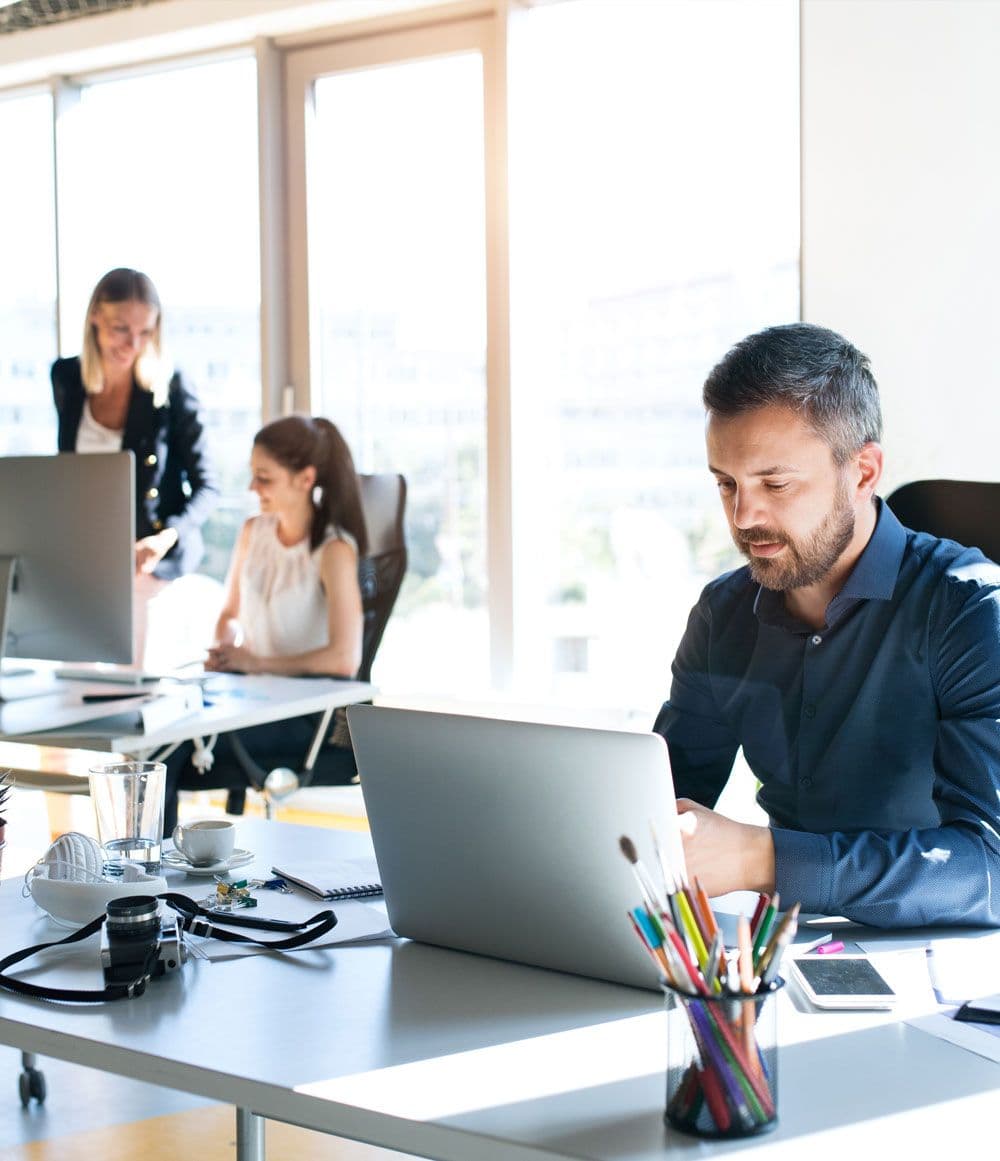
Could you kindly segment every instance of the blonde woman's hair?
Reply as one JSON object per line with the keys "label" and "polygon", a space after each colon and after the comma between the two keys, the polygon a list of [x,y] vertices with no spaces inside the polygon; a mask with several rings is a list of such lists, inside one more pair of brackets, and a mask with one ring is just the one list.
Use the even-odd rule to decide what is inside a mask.
{"label": "blonde woman's hair", "polygon": [[88,394],[99,394],[104,388],[103,370],[93,317],[98,307],[105,303],[112,304],[134,302],[156,310],[156,320],[154,333],[137,360],[134,369],[135,380],[140,387],[151,392],[156,406],[161,406],[166,403],[173,367],[164,350],[162,336],[162,311],[159,296],[150,278],[143,273],[129,268],[116,268],[105,274],[94,288],[87,308],[81,359],[82,381]]}

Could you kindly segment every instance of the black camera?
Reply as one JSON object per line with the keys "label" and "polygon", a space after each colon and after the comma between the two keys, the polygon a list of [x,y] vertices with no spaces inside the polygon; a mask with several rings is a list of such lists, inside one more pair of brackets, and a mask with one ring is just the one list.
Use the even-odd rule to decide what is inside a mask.
{"label": "black camera", "polygon": [[145,977],[155,978],[180,969],[186,959],[187,951],[183,941],[183,933],[176,918],[161,918],[157,898],[150,896],[135,895],[110,900],[107,906],[106,920],[101,929],[100,957],[106,985],[126,985]]}

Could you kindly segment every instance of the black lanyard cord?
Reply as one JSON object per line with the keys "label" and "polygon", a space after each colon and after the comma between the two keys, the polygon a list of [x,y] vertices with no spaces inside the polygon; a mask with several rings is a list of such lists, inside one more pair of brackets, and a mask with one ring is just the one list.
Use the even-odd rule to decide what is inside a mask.
{"label": "black lanyard cord", "polygon": [[49,988],[6,976],[9,968],[41,951],[53,947],[71,944],[88,938],[99,930],[106,917],[102,915],[70,935],[60,940],[43,943],[11,954],[0,961],[0,988],[19,994],[41,999],[71,1002],[99,1002],[122,999],[142,994],[150,977],[148,969],[128,984],[110,984],[102,990],[64,989]]}
{"label": "black lanyard cord", "polygon": [[[194,935],[207,936],[226,942],[248,943],[275,950],[290,950],[304,945],[333,929],[338,921],[333,910],[325,910],[300,923],[265,919],[239,913],[223,914],[207,910],[185,895],[165,892],[157,897],[164,900],[180,917],[180,923],[183,930]],[[283,939],[269,941],[217,928],[214,924],[226,924],[271,930],[286,930],[296,933]]]}
{"label": "black lanyard cord", "polygon": [[[275,950],[289,950],[300,947],[329,932],[338,922],[333,910],[325,910],[300,923],[266,919],[238,914],[224,915],[208,911],[187,896],[169,892],[157,896],[179,915],[179,924],[185,932],[229,942],[248,943]],[[102,915],[63,939],[38,944],[11,954],[0,960],[0,988],[21,995],[53,1001],[93,1003],[129,998],[141,995],[152,976],[159,948],[154,944],[146,961],[138,970],[137,978],[129,982],[110,984],[100,990],[48,988],[6,975],[11,967],[46,949],[83,941],[99,931],[107,916]],[[214,924],[226,924],[295,933],[284,938],[268,941],[219,928]]]}

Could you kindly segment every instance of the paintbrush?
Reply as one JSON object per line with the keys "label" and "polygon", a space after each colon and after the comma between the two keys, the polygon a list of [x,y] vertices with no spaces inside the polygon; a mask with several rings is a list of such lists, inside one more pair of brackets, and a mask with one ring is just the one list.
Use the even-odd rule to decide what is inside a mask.
{"label": "paintbrush", "polygon": [[638,855],[635,845],[628,836],[620,836],[619,843],[622,852],[631,865],[648,909],[657,917],[665,910],[665,905],[661,900],[656,888]]}
{"label": "paintbrush", "polygon": [[669,896],[675,893],[681,885],[659,843],[658,835],[651,820],[649,825],[654,852],[660,867],[663,880],[665,893]]}

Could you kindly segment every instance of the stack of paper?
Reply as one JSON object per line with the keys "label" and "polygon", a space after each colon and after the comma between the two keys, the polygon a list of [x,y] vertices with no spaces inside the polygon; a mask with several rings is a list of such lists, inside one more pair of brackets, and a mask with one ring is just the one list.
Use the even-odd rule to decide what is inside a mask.
{"label": "stack of paper", "polygon": [[169,683],[150,693],[117,701],[108,701],[103,704],[102,716],[87,721],[86,733],[111,734],[151,733],[200,711],[204,704],[200,686],[196,685]]}

